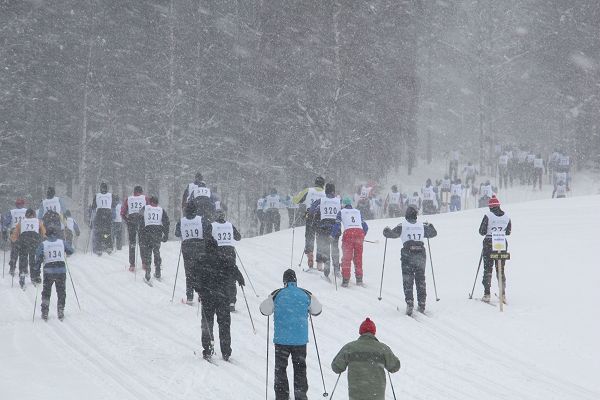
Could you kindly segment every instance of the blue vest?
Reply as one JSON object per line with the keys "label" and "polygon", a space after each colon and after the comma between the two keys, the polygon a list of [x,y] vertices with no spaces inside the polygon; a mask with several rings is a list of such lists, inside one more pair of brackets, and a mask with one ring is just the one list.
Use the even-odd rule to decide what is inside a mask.
{"label": "blue vest", "polygon": [[289,282],[286,287],[276,292],[274,300],[274,336],[273,343],[281,345],[290,345],[294,346],[306,345],[308,342],[308,314],[310,303],[310,297],[308,293],[302,289],[297,287],[296,282]]}

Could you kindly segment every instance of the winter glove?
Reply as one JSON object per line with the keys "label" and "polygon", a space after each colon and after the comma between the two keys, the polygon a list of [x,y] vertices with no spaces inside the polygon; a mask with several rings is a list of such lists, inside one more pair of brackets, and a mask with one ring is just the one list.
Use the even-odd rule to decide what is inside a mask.
{"label": "winter glove", "polygon": [[8,239],[8,231],[2,231],[2,239],[3,241],[7,241]]}
{"label": "winter glove", "polygon": [[166,234],[164,234],[162,238],[162,241],[163,243],[168,241],[168,235]]}
{"label": "winter glove", "polygon": [[389,236],[390,238],[391,230],[389,227],[385,227],[383,231],[383,233],[384,237],[388,238]]}
{"label": "winter glove", "polygon": [[239,286],[244,287],[245,285],[245,280],[242,274],[236,266],[236,269],[235,278],[239,285]]}

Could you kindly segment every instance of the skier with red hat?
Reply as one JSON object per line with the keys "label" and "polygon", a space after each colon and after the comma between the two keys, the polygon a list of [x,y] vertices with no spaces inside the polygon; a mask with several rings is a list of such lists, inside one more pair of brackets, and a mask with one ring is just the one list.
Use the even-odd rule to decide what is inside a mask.
{"label": "skier with red hat", "polygon": [[338,374],[343,373],[348,367],[348,388],[350,400],[381,400],[385,399],[386,375],[386,370],[392,373],[399,371],[401,365],[399,360],[389,347],[379,341],[376,337],[376,326],[369,317],[361,323],[359,330],[360,337],[356,340],[344,345],[332,362],[331,366],[333,371]]}
{"label": "skier with red hat", "polygon": [[[484,293],[482,300],[486,302],[490,302],[490,292],[492,273],[494,265],[494,260],[490,258],[493,251],[492,244],[492,234],[503,234],[507,236],[511,234],[511,222],[510,218],[500,207],[500,202],[496,196],[492,195],[488,202],[489,210],[483,218],[479,230],[480,235],[484,236],[482,255],[483,253],[484,269],[483,279],[482,283],[484,287]],[[505,269],[502,268],[502,277],[497,279],[502,280],[504,297],[504,302],[506,302],[506,284]],[[502,260],[502,266],[504,267],[505,260]]]}

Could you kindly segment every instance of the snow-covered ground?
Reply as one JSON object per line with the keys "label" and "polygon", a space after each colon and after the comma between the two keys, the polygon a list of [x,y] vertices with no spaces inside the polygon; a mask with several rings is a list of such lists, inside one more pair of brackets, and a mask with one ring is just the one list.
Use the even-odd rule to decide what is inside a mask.
{"label": "snow-covered ground", "polygon": [[[300,285],[312,291],[322,302],[325,310],[314,321],[328,392],[332,390],[336,377],[328,366],[341,345],[357,337],[359,324],[367,315],[376,322],[379,339],[389,345],[402,361],[402,370],[392,376],[398,399],[562,399],[600,399],[600,353],[598,312],[600,275],[594,247],[599,243],[594,229],[600,225],[600,195],[565,199],[533,201],[505,206],[513,221],[513,235],[508,239],[513,259],[507,265],[507,292],[509,304],[504,313],[479,301],[468,299],[479,259],[481,239],[477,233],[482,209],[428,217],[440,234],[430,242],[440,302],[436,302],[428,264],[428,316],[407,317],[395,307],[404,308],[399,256],[401,241],[389,240],[382,301],[377,301],[384,245],[381,229],[397,224],[400,220],[372,220],[367,240],[380,240],[375,244],[365,243],[365,287],[335,288],[315,274],[299,272],[297,267],[303,246],[303,228],[295,229],[294,263]],[[82,307],[80,312],[69,284],[65,322],[56,320],[54,292],[49,321],[31,320],[36,289],[29,285],[25,293],[11,286],[10,276],[0,282],[0,398],[4,400],[23,399],[259,399],[265,396],[266,319],[257,311],[261,299],[281,285],[282,272],[290,266],[292,231],[288,230],[239,242],[238,251],[260,297],[248,285],[245,290],[258,333],[254,336],[240,291],[236,313],[232,317],[232,364],[217,359],[218,367],[193,356],[200,347],[200,323],[196,309],[179,303],[185,286],[181,267],[174,302],[170,302],[180,244],[172,241],[163,246],[164,280],[151,288],[126,270],[127,250],[108,256],[74,255],[68,260]],[[314,344],[308,346],[309,398],[321,398],[323,392]],[[336,398],[347,398],[345,374],[336,392]],[[269,398],[275,398],[272,390],[273,352],[271,346],[270,357]],[[480,273],[474,297],[481,297]],[[387,398],[393,398],[388,386]]]}

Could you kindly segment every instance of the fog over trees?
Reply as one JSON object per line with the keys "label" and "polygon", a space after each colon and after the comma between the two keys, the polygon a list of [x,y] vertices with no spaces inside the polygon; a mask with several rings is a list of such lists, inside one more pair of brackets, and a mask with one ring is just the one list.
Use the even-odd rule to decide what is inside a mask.
{"label": "fog over trees", "polygon": [[37,205],[48,185],[55,185],[76,202],[70,208],[80,211],[104,180],[116,194],[130,193],[134,184],[142,184],[147,192],[159,193],[170,215],[179,215],[181,192],[197,171],[203,172],[209,186],[215,186],[237,219],[249,214],[258,196],[272,185],[287,193],[305,187],[318,174],[348,187],[360,179],[377,179],[398,168],[408,169],[457,147],[479,164],[488,162],[487,154],[495,143],[522,143],[548,150],[561,145],[581,167],[595,166],[600,159],[600,4],[595,0],[461,0],[453,1],[395,0],[351,1],[258,0],[30,1],[0,0],[0,203],[4,209],[18,196],[26,196]]}

